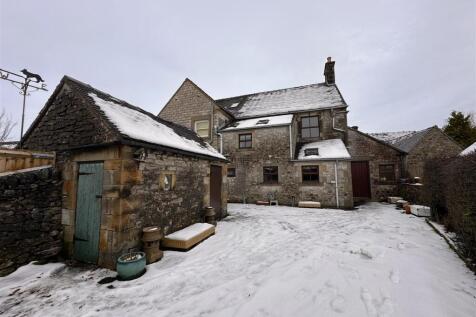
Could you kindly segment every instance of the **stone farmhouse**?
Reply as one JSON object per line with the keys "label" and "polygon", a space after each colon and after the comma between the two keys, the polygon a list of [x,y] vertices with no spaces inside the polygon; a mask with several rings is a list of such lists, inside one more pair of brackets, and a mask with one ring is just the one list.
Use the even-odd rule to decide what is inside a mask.
{"label": "stone farmhouse", "polygon": [[[323,206],[347,208],[353,207],[355,202],[363,200],[380,200],[397,193],[400,178],[419,175],[425,159],[429,157],[428,151],[440,156],[446,150],[448,155],[453,155],[457,146],[437,128],[431,128],[425,133],[417,132],[404,144],[391,142],[377,135],[365,134],[356,127],[348,128],[347,115],[349,108],[335,82],[334,62],[329,57],[324,70],[325,81],[321,83],[257,93],[215,100],[190,80],[186,79],[166,104],[158,116],[193,130],[226,157],[230,162],[228,169],[228,188],[229,202],[253,202],[263,200],[275,200],[282,204],[295,205],[300,201],[319,201]],[[417,144],[414,150],[407,143]]]}
{"label": "stone farmhouse", "polygon": [[62,174],[62,185],[61,220],[65,250],[67,254],[81,261],[96,264],[113,269],[118,256],[141,245],[142,228],[149,226],[160,226],[165,235],[203,220],[205,206],[214,206],[218,218],[226,216],[227,193],[226,188],[226,159],[192,131],[174,123],[168,122],[126,102],[69,77],[64,77],[22,140],[23,149],[56,151],[56,166]]}

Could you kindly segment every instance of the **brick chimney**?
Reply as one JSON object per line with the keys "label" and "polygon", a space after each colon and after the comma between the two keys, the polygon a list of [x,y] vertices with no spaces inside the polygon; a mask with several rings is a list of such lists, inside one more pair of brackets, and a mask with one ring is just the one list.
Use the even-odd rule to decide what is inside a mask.
{"label": "brick chimney", "polygon": [[328,56],[326,64],[325,65],[324,73],[325,79],[326,84],[329,85],[335,84],[335,74],[334,69],[335,61],[332,61],[330,56],[329,58]]}

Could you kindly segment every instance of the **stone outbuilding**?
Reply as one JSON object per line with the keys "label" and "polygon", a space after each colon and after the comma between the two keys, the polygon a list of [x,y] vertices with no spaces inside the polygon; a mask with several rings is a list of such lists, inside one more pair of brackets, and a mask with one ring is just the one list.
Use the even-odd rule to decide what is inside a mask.
{"label": "stone outbuilding", "polygon": [[23,148],[33,150],[56,151],[56,167],[61,171],[63,180],[62,205],[62,220],[66,253],[76,259],[114,269],[116,258],[128,250],[141,247],[141,233],[144,226],[160,226],[164,234],[168,234],[203,220],[205,206],[215,207],[218,219],[227,215],[226,159],[194,132],[179,125],[158,118],[154,115],[72,78],[65,76],[60,83],[22,140]]}
{"label": "stone outbuilding", "polygon": [[435,125],[426,129],[419,131],[405,131],[393,132],[371,133],[370,136],[381,140],[405,153],[403,164],[403,177],[410,178],[418,177],[423,178],[423,172],[425,163],[428,159],[437,158],[447,158],[456,156],[462,151],[462,147]]}
{"label": "stone outbuilding", "polygon": [[354,201],[377,200],[384,200],[386,197],[398,194],[398,185],[403,172],[403,168],[404,158],[406,153],[400,149],[370,135],[359,131],[357,127],[348,127],[348,149],[352,157],[351,163]]}

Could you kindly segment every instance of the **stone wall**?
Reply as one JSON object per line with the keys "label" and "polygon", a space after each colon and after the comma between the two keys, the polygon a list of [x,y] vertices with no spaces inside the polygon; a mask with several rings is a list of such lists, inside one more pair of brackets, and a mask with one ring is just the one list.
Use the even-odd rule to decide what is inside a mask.
{"label": "stone wall", "polygon": [[6,173],[0,174],[0,276],[8,274],[18,267],[31,261],[45,258],[59,253],[62,245],[61,208],[61,181],[58,173],[52,167],[32,170],[25,172]]}
{"label": "stone wall", "polygon": [[432,158],[448,158],[457,156],[462,150],[461,146],[460,146],[446,135],[437,127],[435,126],[428,131],[418,143],[410,152],[405,159],[406,163],[406,176],[411,178],[416,176],[423,178],[423,173],[425,161]]}
{"label": "stone wall", "polygon": [[[224,132],[224,152],[231,162],[229,168],[236,168],[236,177],[228,177],[228,188],[230,201],[243,202],[241,201],[253,202],[260,200],[266,200],[269,193],[275,193],[276,197],[280,204],[295,205],[300,200],[318,200],[325,206],[336,207],[334,162],[324,161],[292,161],[289,146],[289,126],[284,127],[264,128],[244,131]],[[338,173],[338,181],[340,197],[339,206],[348,208],[352,207],[352,192],[349,162],[339,162]],[[303,165],[319,166],[320,179],[319,183],[311,186],[302,183],[301,169]],[[278,166],[279,180],[278,184],[267,184],[263,182],[263,166]],[[253,144],[251,149],[239,149],[238,140],[240,133],[252,133]]]}
{"label": "stone wall", "polygon": [[[336,139],[340,138],[347,144],[347,133],[345,132],[338,131],[333,128],[333,115],[334,117],[334,124],[336,128],[346,131],[347,129],[347,116],[344,108],[336,110],[325,110],[301,113],[295,115],[293,122],[293,138],[295,138],[298,143],[308,143],[310,142],[328,139]],[[305,139],[301,138],[299,128],[299,123],[302,117],[309,116],[313,116],[316,115],[319,117],[319,137],[315,138],[309,138]]]}
{"label": "stone wall", "polygon": [[[402,153],[395,149],[358,131],[348,128],[348,149],[353,161],[368,161],[369,165],[371,196],[371,200],[379,200],[390,195],[396,195],[398,192],[398,181],[401,177],[402,173]],[[395,174],[396,180],[393,182],[381,182],[379,176],[379,164],[395,164]]]}
{"label": "stone wall", "polygon": [[[75,223],[74,224],[77,196],[77,176],[79,163],[97,161],[104,161],[101,216],[98,265],[114,269],[117,257],[131,249],[141,248],[142,229],[147,226],[160,226],[165,234],[175,231],[202,220],[203,207],[209,204],[209,185],[210,161],[147,149],[143,149],[147,154],[145,160],[140,160],[133,155],[139,148],[127,146],[109,146],[106,147],[72,152],[66,156],[63,172],[63,204],[62,221],[64,228],[65,248],[71,256],[73,251]],[[164,174],[173,175],[174,189],[166,192],[162,187]],[[217,216],[226,216],[226,178],[224,178],[222,197],[223,213]]]}
{"label": "stone wall", "polygon": [[170,121],[188,128],[194,131],[194,122],[198,120],[209,120],[210,124],[209,138],[203,139],[215,148],[219,150],[220,140],[215,128],[223,127],[225,123],[231,120],[231,116],[217,106],[213,99],[191,81],[187,78],[157,116],[161,118]]}
{"label": "stone wall", "polygon": [[[146,160],[140,163],[140,169],[143,181],[131,187],[131,195],[143,202],[137,209],[137,213],[135,226],[139,228],[150,226],[160,226],[165,235],[186,227],[194,223],[203,221],[204,207],[209,205],[210,187],[210,161],[153,151],[147,154]],[[216,210],[218,220],[226,215],[226,192],[222,192],[222,211]],[[166,175],[170,175],[173,183],[173,188],[167,191],[163,186],[163,180]],[[225,168],[223,167],[222,181],[227,181],[224,176]],[[221,187],[226,190],[226,183]]]}
{"label": "stone wall", "polygon": [[75,96],[66,82],[63,87],[59,92],[47,109],[41,110],[47,112],[39,115],[38,123],[33,123],[34,130],[27,132],[23,142],[23,149],[45,151],[60,151],[80,146],[111,142],[116,140],[116,134],[102,118],[94,112],[93,107],[88,107],[83,105],[83,101]]}
{"label": "stone wall", "polygon": [[204,139],[211,144],[214,140],[212,132],[212,121],[213,109],[215,106],[215,102],[204,92],[191,81],[186,79],[176,92],[171,98],[158,115],[161,118],[183,126],[192,130],[194,130],[194,122],[197,120],[209,120],[210,124],[210,138]]}

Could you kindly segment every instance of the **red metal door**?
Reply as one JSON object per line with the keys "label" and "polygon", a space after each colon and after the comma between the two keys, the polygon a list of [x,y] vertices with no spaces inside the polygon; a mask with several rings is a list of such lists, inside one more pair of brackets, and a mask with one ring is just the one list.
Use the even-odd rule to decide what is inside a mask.
{"label": "red metal door", "polygon": [[221,218],[221,204],[222,196],[221,198],[222,184],[222,167],[220,166],[211,165],[210,170],[210,204],[215,210],[216,215]]}
{"label": "red metal door", "polygon": [[352,180],[353,196],[361,198],[371,198],[370,183],[369,170],[369,166],[368,161],[352,161],[351,164]]}

